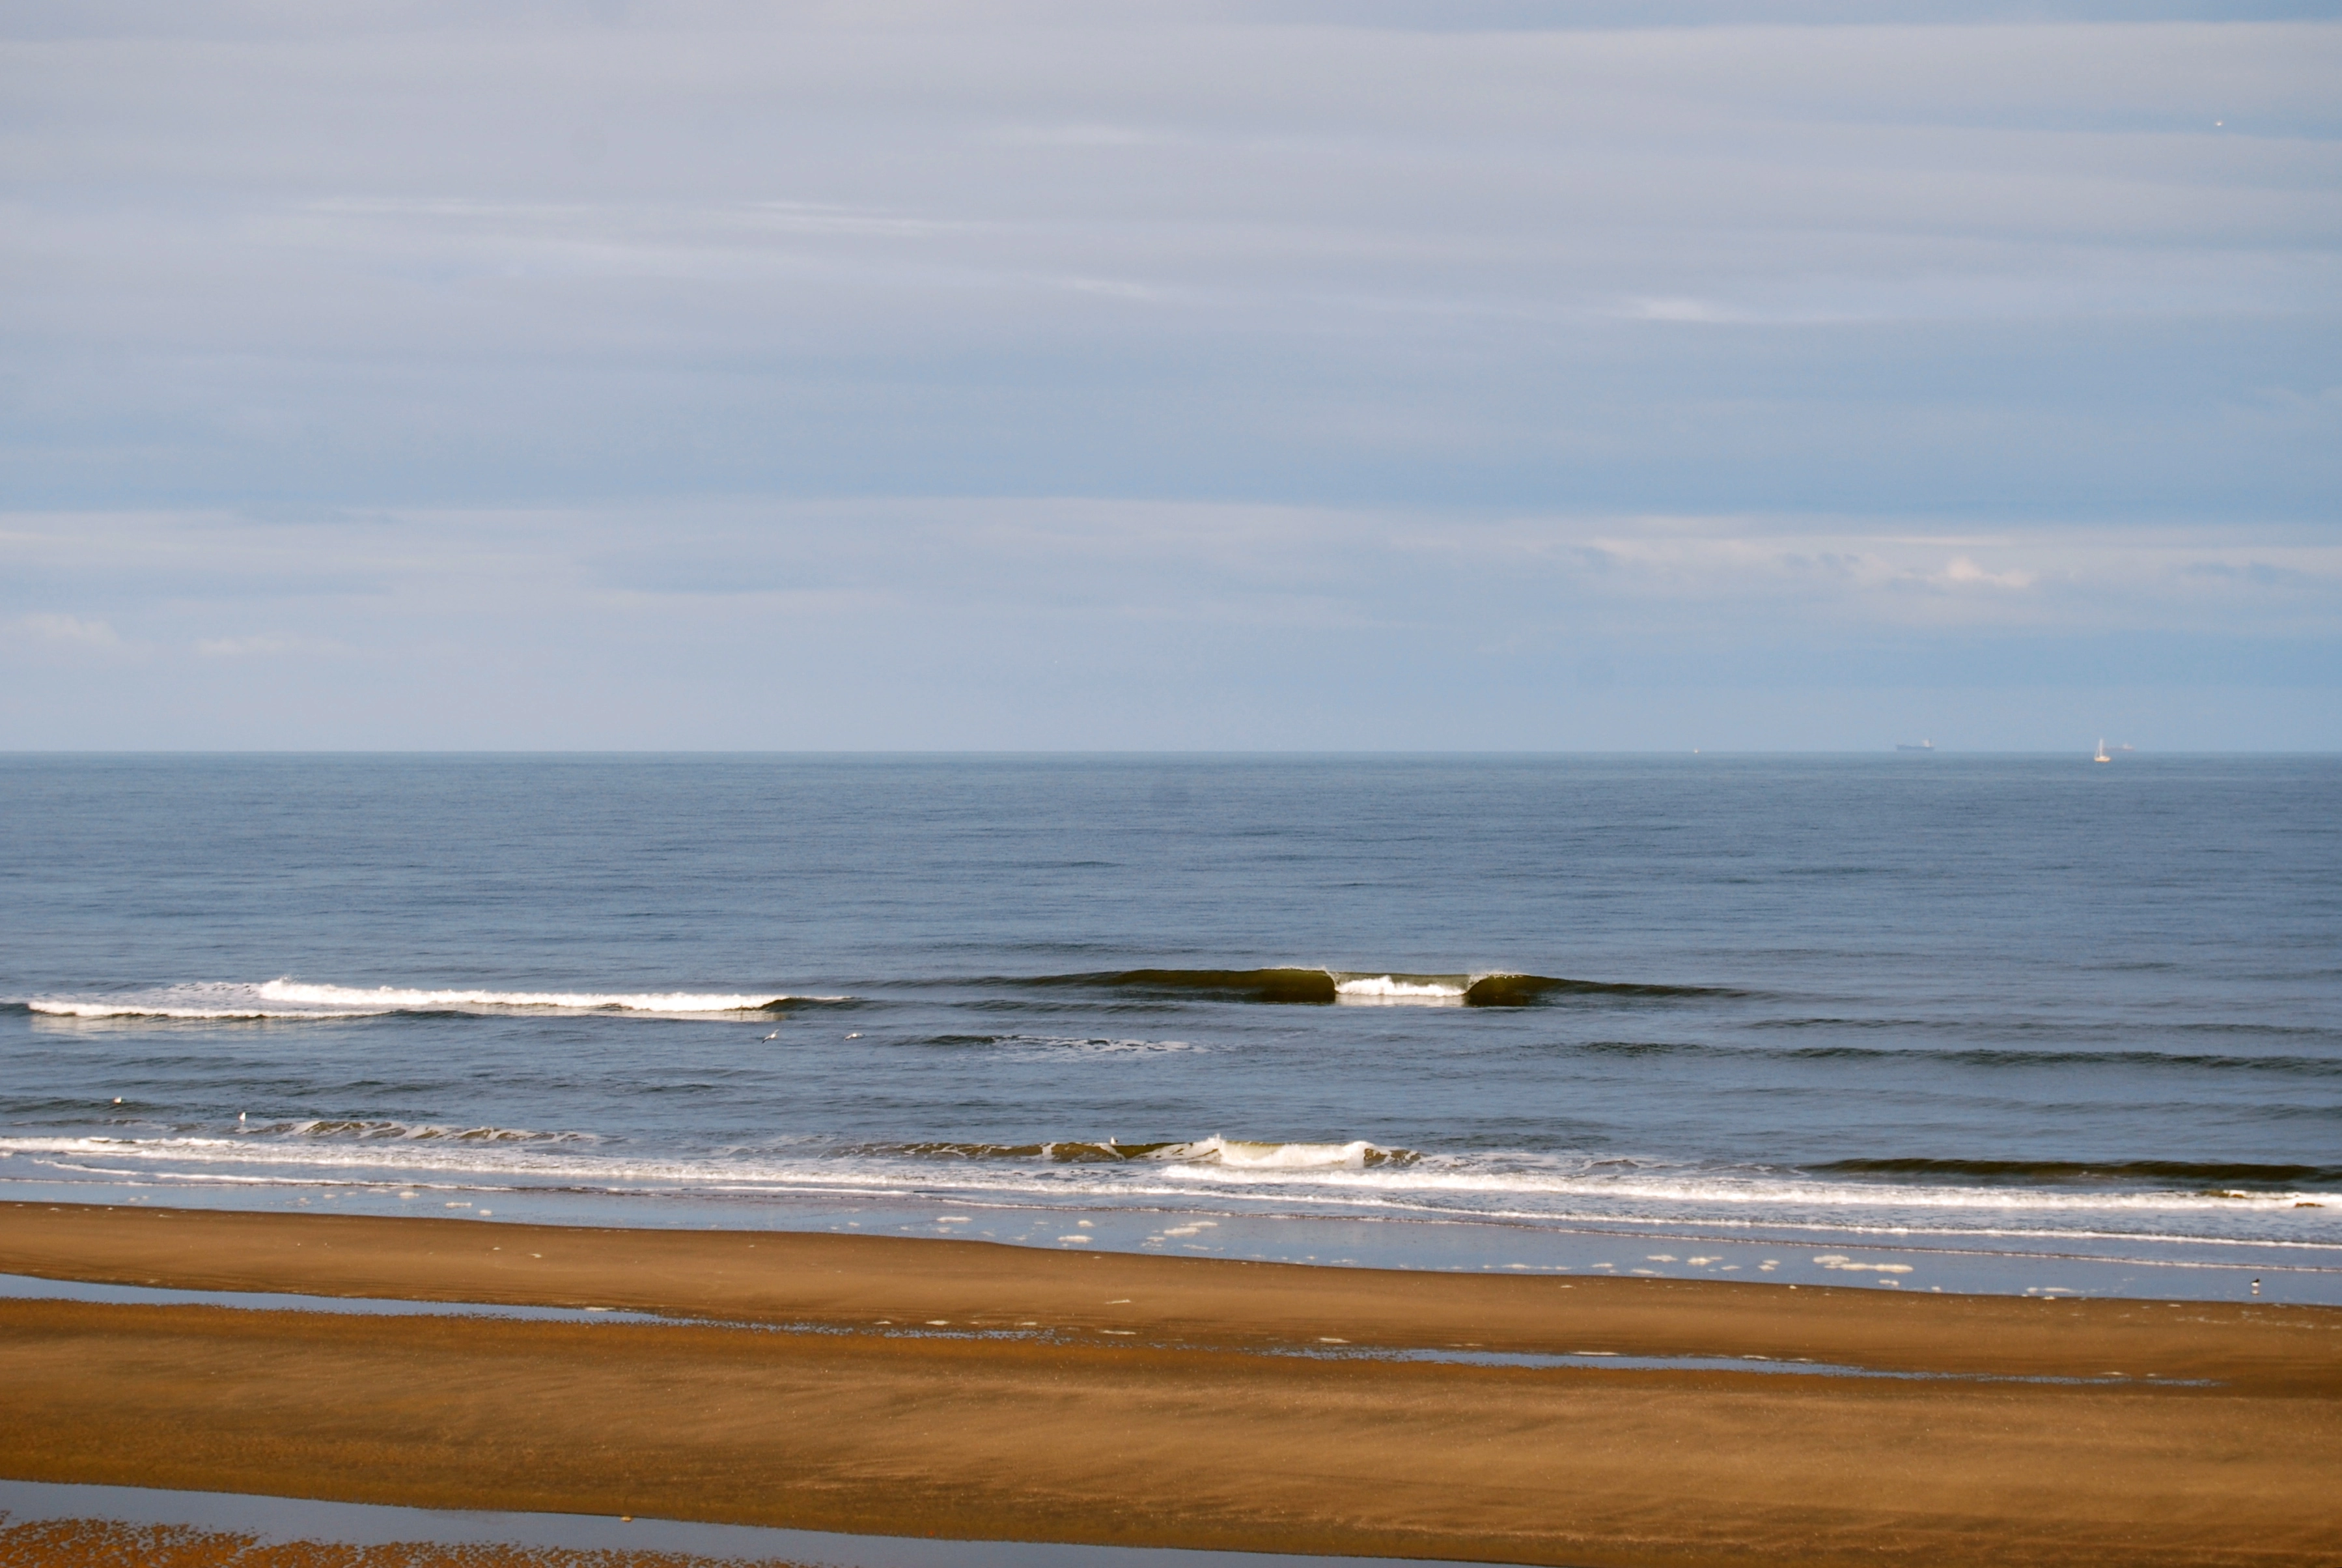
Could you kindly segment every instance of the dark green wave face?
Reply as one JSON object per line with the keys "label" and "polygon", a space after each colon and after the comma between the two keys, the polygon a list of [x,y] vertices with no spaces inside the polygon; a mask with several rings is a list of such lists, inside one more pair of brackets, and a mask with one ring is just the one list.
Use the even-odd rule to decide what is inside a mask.
{"label": "dark green wave face", "polygon": [[1452,986],[1453,999],[1468,1007],[1524,1008],[1568,996],[1656,999],[1720,994],[1712,989],[1598,981],[1513,973],[1426,975],[1387,971],[1336,971],[1316,968],[1279,967],[1241,970],[1156,969],[1036,977],[1016,983],[1043,987],[1077,987],[1174,995],[1203,995],[1216,1000],[1281,1004],[1330,1005],[1340,1000],[1342,982],[1380,977],[1397,982]]}
{"label": "dark green wave face", "polygon": [[1165,991],[1202,991],[1217,993],[1229,999],[1286,1004],[1330,1004],[1336,1000],[1336,979],[1328,970],[1299,968],[1276,968],[1241,970],[1140,970],[1126,971],[1108,978],[1106,983],[1116,988]]}
{"label": "dark green wave face", "polygon": [[1336,998],[1335,976],[1324,969],[1269,968],[1250,970],[1199,970],[1152,969],[1035,977],[1014,983],[1034,986],[1116,990],[1171,995],[1200,994],[1218,1000],[1293,1004],[1331,1004]]}

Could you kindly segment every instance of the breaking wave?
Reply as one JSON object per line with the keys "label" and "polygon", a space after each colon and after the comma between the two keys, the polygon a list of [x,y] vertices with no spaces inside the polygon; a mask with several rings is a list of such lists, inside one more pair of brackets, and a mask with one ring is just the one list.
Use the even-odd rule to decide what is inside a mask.
{"label": "breaking wave", "polygon": [[524,1011],[632,1013],[664,1016],[772,1012],[794,1004],[842,1002],[852,999],[764,993],[527,991],[466,989],[363,988],[302,982],[284,978],[261,983],[207,982],[109,997],[35,998],[24,1004],[30,1013],[82,1019],[255,1020],[310,1020],[437,1012]]}
{"label": "breaking wave", "polygon": [[1278,967],[1246,970],[1149,969],[1034,977],[1007,983],[1041,987],[1079,988],[1169,996],[1199,993],[1217,1000],[1279,1004],[1420,1004],[1521,1008],[1571,995],[1650,999],[1735,994],[1718,989],[1596,981],[1505,972],[1446,974],[1336,970],[1320,968]]}
{"label": "breaking wave", "polygon": [[329,1013],[312,1009],[269,1009],[258,1006],[226,1006],[212,1008],[125,1000],[98,1001],[42,998],[25,1004],[27,1011],[37,1015],[90,1020],[135,1019],[226,1021],[276,1020],[305,1020],[332,1017],[378,1016],[385,1009],[370,1014],[349,1009]]}
{"label": "breaking wave", "polygon": [[1057,1141],[1024,1144],[940,1141],[845,1146],[804,1137],[731,1149],[655,1150],[586,1135],[349,1120],[193,1135],[0,1137],[0,1192],[20,1181],[223,1191],[304,1185],[415,1186],[622,1199],[701,1195],[726,1201],[803,1197],[973,1201],[1013,1208],[1078,1206],[1096,1211],[1219,1201],[1229,1213],[1403,1218],[1536,1226],[1625,1221],[1904,1236],[2193,1239],[2221,1244],[2254,1235],[2271,1245],[2342,1250],[2331,1191],[2312,1186],[2207,1188],[2197,1181],[2162,1185],[1963,1180],[1881,1181],[1867,1173],[1680,1165],[1624,1159],[1486,1152],[1435,1154],[1350,1142]]}
{"label": "breaking wave", "polygon": [[329,1007],[375,1007],[401,1010],[415,1009],[437,1010],[474,1007],[687,1013],[769,1010],[796,1000],[840,1000],[844,998],[795,998],[786,995],[676,992],[555,992],[474,990],[422,990],[383,987],[371,990],[277,980],[257,988],[264,999]]}

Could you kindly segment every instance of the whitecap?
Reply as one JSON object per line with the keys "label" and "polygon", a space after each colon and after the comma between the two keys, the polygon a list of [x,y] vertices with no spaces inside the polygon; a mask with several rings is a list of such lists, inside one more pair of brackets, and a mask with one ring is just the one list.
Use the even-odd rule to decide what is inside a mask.
{"label": "whitecap", "polygon": [[1385,973],[1377,974],[1335,974],[1335,996],[1337,1002],[1377,1004],[1464,1005],[1471,981],[1469,976],[1422,976]]}
{"label": "whitecap", "polygon": [[282,977],[261,983],[201,982],[107,996],[37,997],[25,1003],[33,1014],[90,1020],[144,1018],[183,1020],[318,1020],[375,1016],[401,1012],[539,1010],[676,1016],[697,1016],[766,1011],[793,1003],[839,1002],[851,998],[776,992],[616,991],[545,991],[385,986],[365,988],[300,981]]}
{"label": "whitecap", "polygon": [[474,1007],[687,1013],[756,1010],[793,1000],[840,1000],[844,998],[802,998],[769,993],[530,991],[460,989],[360,988],[298,982],[283,978],[259,985],[256,991],[264,1000],[335,1008],[385,1008],[405,1010]]}

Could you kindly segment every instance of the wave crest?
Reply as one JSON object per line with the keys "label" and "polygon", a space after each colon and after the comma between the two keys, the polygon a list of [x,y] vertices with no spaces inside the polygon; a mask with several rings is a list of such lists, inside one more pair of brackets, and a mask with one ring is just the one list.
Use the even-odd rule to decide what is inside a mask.
{"label": "wave crest", "polygon": [[26,1010],[37,1015],[92,1020],[125,1019],[228,1021],[275,1020],[311,1020],[327,1017],[378,1016],[388,1010],[375,1010],[371,1013],[352,1010],[325,1014],[311,1009],[272,1009],[257,1006],[175,1006],[165,1002],[80,1000],[37,998],[25,1004]]}
{"label": "wave crest", "polygon": [[843,998],[795,998],[786,995],[676,992],[544,992],[459,989],[430,990],[385,987],[368,989],[298,982],[281,978],[255,988],[262,1000],[333,1008],[370,1008],[397,1010],[463,1009],[468,1007],[680,1013],[757,1011],[776,1009],[794,1000],[839,1000]]}
{"label": "wave crest", "polygon": [[1172,996],[1198,993],[1222,1000],[1276,1004],[1401,1003],[1486,1007],[1525,1007],[1571,995],[1653,999],[1736,994],[1720,989],[1597,981],[1508,972],[1428,974],[1396,971],[1356,971],[1299,967],[1246,969],[1146,969],[1033,977],[1008,982],[1036,987],[1074,987]]}
{"label": "wave crest", "polygon": [[663,1016],[769,1013],[795,1005],[846,1002],[852,998],[764,993],[543,991],[393,987],[362,988],[296,981],[287,977],[260,983],[202,982],[113,997],[35,997],[23,1004],[30,1013],[91,1020],[139,1018],[200,1020],[318,1020],[434,1012],[535,1011],[628,1013]]}

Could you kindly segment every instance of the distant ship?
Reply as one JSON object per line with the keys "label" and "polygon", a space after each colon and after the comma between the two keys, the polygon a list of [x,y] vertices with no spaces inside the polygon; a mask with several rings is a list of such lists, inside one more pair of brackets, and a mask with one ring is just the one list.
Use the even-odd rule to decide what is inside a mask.
{"label": "distant ship", "polygon": [[1931,740],[1924,739],[1917,743],[1897,743],[1895,749],[1900,752],[1931,752],[1934,749]]}

